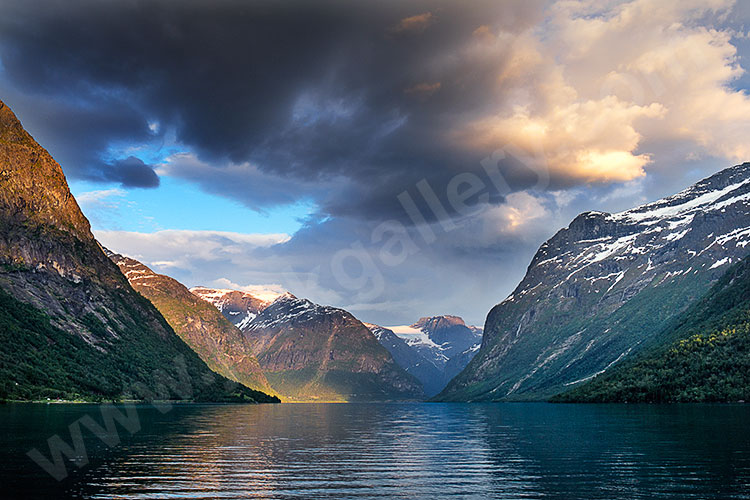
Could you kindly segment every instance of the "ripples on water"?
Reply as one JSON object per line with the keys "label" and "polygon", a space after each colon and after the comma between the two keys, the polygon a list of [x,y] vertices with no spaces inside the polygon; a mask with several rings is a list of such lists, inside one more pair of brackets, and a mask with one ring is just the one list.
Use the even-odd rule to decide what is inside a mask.
{"label": "ripples on water", "polygon": [[750,498],[750,409],[743,406],[602,406],[531,404],[298,404],[250,406],[178,406],[164,415],[148,406],[138,407],[142,430],[131,437],[122,430],[123,444],[111,450],[90,440],[91,462],[58,485],[24,455],[33,446],[49,455],[45,440],[87,412],[100,421],[97,406],[38,405],[7,405],[0,408],[0,421],[10,433],[1,439],[2,490],[13,497],[142,498],[500,498],[629,499]]}

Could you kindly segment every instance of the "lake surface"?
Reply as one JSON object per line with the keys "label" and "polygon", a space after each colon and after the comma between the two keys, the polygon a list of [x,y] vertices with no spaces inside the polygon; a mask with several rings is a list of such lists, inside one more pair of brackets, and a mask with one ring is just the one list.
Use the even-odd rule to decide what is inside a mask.
{"label": "lake surface", "polygon": [[669,499],[750,498],[750,405],[686,405],[676,406],[512,404],[415,404],[181,405],[165,409],[141,404],[133,408],[140,430],[102,434],[112,444],[119,435],[120,445],[110,447],[83,425],[81,434],[88,460],[79,457],[80,469],[66,460],[68,477],[58,482],[26,455],[34,447],[50,458],[49,437],[56,435],[71,444],[70,426],[87,415],[102,424],[101,408],[95,405],[0,405],[0,498],[400,498],[433,499],[452,498]]}

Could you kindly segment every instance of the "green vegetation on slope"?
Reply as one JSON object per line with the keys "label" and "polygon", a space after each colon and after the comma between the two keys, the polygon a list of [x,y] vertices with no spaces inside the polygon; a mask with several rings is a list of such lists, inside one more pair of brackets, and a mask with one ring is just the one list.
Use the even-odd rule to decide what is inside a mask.
{"label": "green vegetation on slope", "polygon": [[660,343],[585,384],[553,398],[555,402],[710,402],[750,400],[750,258],[746,258],[727,272],[702,299],[670,323],[657,338]]}
{"label": "green vegetation on slope", "polygon": [[[80,337],[61,330],[52,324],[49,317],[37,308],[19,301],[0,289],[0,343],[4,346],[0,351],[0,400],[39,400],[44,398],[71,400],[115,400],[122,399],[257,402],[278,402],[278,400],[258,391],[253,391],[219,376],[206,377],[205,365],[175,336],[175,345],[147,333],[135,325],[126,325],[121,334],[122,338],[113,340],[104,352],[90,345]],[[82,319],[92,330],[103,329],[104,325],[92,314]]]}
{"label": "green vegetation on slope", "polygon": [[[183,300],[183,296],[171,296],[165,293],[156,292],[145,295],[157,308],[178,334],[199,356],[212,370],[251,388],[267,391],[272,391],[261,369],[241,333],[211,305],[192,295],[190,301]],[[152,292],[144,288],[143,292]],[[215,338],[210,335],[217,334]]]}
{"label": "green vegetation on slope", "polygon": [[[710,287],[707,276],[690,274],[666,279],[663,275],[658,277],[638,294],[613,311],[598,311],[592,315],[588,311],[595,311],[594,303],[605,294],[594,294],[585,305],[570,305],[558,310],[548,307],[536,312],[534,330],[539,335],[530,335],[525,341],[530,349],[502,360],[510,374],[500,373],[467,382],[472,366],[493,365],[491,350],[480,351],[465,371],[456,376],[442,393],[433,399],[437,401],[466,401],[499,400],[532,401],[545,400],[565,390],[571,373],[577,379],[585,377],[600,370],[599,359],[615,359],[632,347],[635,351],[649,344],[654,339],[663,338],[661,332],[665,325]],[[588,331],[602,332],[597,342],[593,343],[584,356],[578,354],[586,344],[564,352],[563,356],[568,356],[566,370],[552,375],[546,374],[543,366],[527,380],[532,390],[514,392],[510,398],[507,394],[509,383],[518,379],[520,373],[529,372],[534,366],[539,364],[538,353],[551,354],[550,345],[554,339],[574,338],[577,332]],[[495,321],[506,321],[505,317],[494,315],[488,321],[488,326],[498,331],[500,327],[493,326]],[[510,318],[518,312],[510,307],[526,307],[520,304],[506,307]],[[499,342],[496,338],[487,342],[493,347]],[[541,381],[533,385],[532,383],[543,376]],[[503,390],[496,390],[503,383]],[[508,329],[507,323],[502,328]]]}
{"label": "green vegetation on slope", "polygon": [[252,341],[244,337],[241,331],[226,319],[216,307],[192,294],[185,286],[168,276],[158,274],[136,260],[116,254],[110,254],[111,260],[116,263],[129,282],[131,286],[153,304],[183,341],[214,371],[247,387],[265,392],[272,392],[252,351]]}

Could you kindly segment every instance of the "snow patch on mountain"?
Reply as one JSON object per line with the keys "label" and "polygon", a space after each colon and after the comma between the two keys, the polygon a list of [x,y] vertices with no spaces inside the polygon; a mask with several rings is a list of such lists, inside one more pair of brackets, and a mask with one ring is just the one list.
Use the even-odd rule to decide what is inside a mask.
{"label": "snow patch on mountain", "polygon": [[251,292],[247,292],[239,290],[229,289],[221,289],[198,286],[190,289],[190,291],[206,301],[213,302],[219,302],[229,294],[234,293],[244,294],[252,297],[263,303],[269,304],[284,294],[282,293],[271,290],[260,290]]}
{"label": "snow patch on mountain", "polygon": [[[409,346],[425,346],[432,349],[443,350],[445,347],[441,344],[437,344],[430,338],[429,333],[421,329],[416,328],[411,325],[401,325],[397,326],[386,326],[386,328],[394,332],[398,336],[406,341]],[[445,355],[440,355],[446,359]]]}
{"label": "snow patch on mountain", "polygon": [[269,329],[293,321],[297,324],[316,320],[318,317],[344,310],[333,307],[316,304],[306,299],[300,299],[287,292],[271,303],[264,311],[263,318],[257,318],[249,322],[246,326],[245,331],[251,331],[263,329]]}
{"label": "snow patch on mountain", "polygon": [[466,325],[461,317],[445,315],[447,316],[423,317],[414,324],[384,327],[372,324],[365,324],[384,347],[389,350],[398,364],[421,381],[427,395],[433,396],[443,389],[450,379],[462,370],[473,358],[480,349],[483,328]]}
{"label": "snow patch on mountain", "polygon": [[[677,194],[656,202],[608,216],[614,220],[643,223],[657,223],[662,220],[690,213],[712,204],[726,195],[748,184],[750,179],[745,179],[741,181],[716,190],[709,190],[701,194],[700,188],[691,187]],[[723,208],[739,201],[748,199],[749,193],[743,194],[731,197],[713,206],[714,210]]]}

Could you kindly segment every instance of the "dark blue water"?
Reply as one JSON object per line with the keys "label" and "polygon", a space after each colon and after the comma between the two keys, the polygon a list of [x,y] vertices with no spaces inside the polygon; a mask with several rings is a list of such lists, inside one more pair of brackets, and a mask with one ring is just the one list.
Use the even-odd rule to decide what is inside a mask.
{"label": "dark blue water", "polygon": [[0,438],[0,498],[404,498],[427,499],[457,498],[652,499],[714,499],[750,498],[750,405],[685,405],[679,406],[508,404],[285,404],[253,406],[179,405],[164,413],[150,406],[136,406],[139,429],[132,434],[118,426],[119,446],[109,447],[85,427],[81,427],[87,458],[78,457],[79,467],[66,461],[68,477],[58,482],[25,454],[34,447],[50,457],[47,439],[56,434],[70,444],[70,424],[87,415],[102,423],[100,408],[94,405],[0,405],[0,422],[5,430]]}

